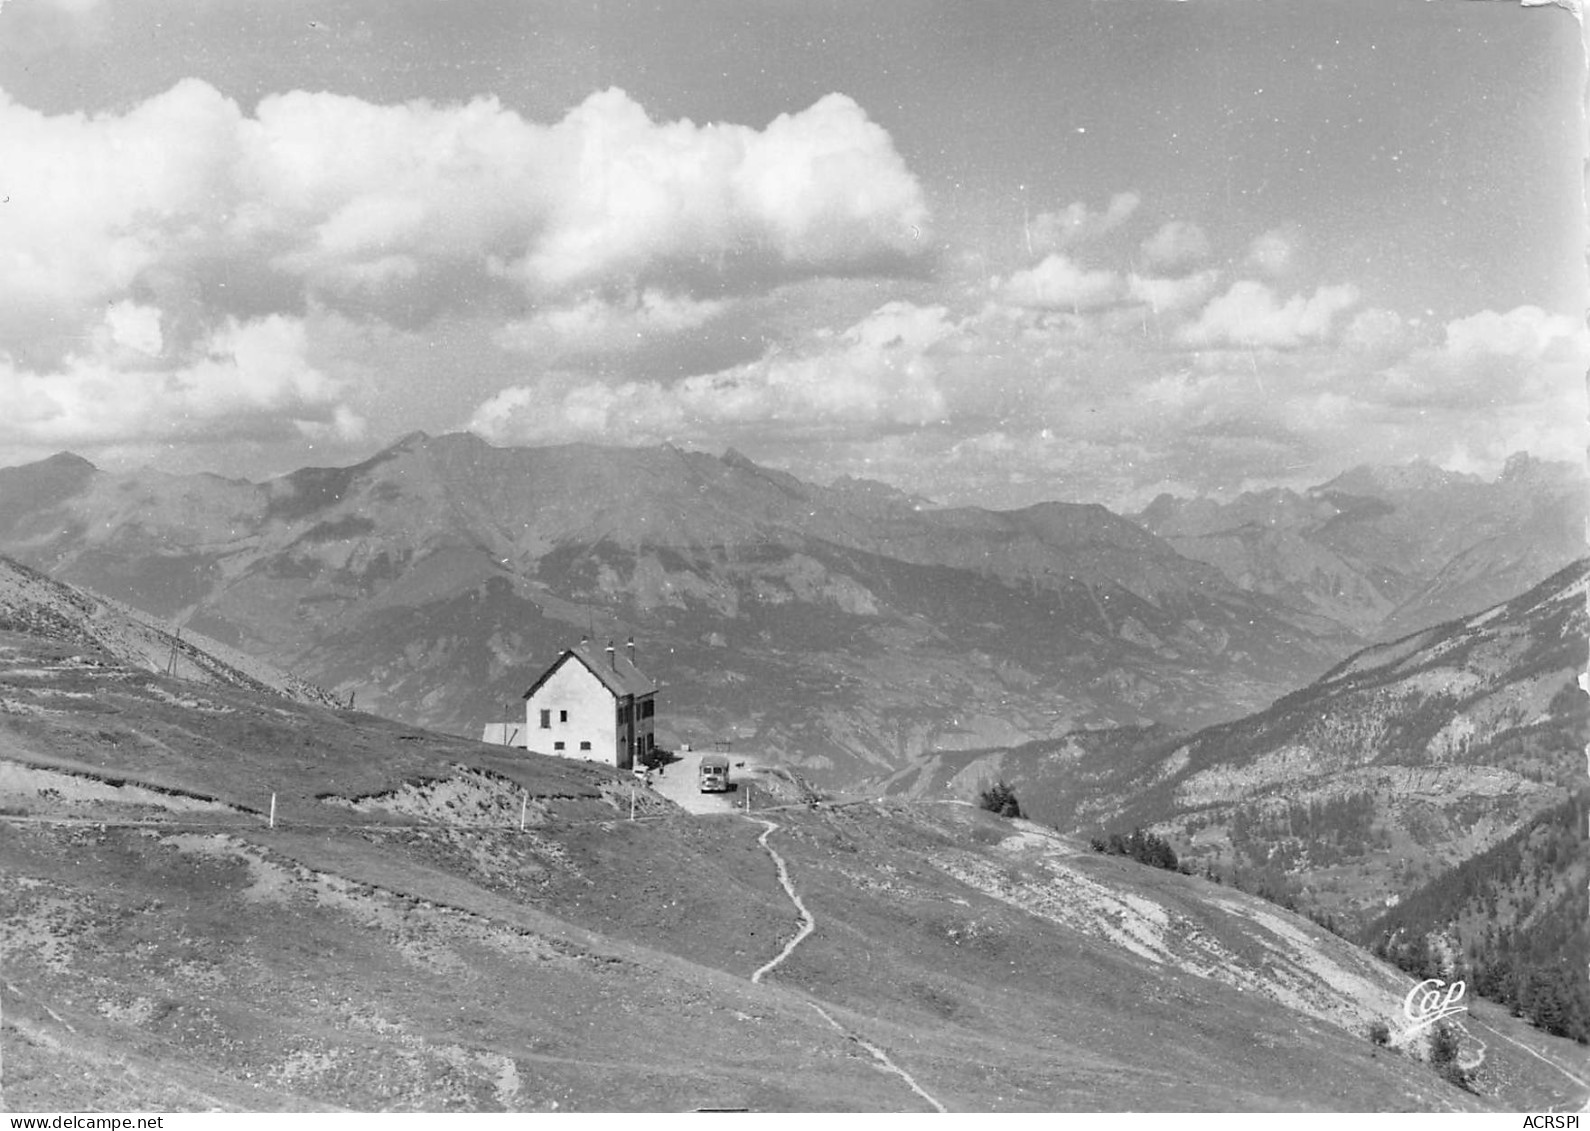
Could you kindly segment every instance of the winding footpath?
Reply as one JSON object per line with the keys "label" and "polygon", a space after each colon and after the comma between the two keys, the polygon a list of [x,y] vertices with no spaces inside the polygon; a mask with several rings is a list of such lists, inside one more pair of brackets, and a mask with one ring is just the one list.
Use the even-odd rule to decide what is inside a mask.
{"label": "winding footpath", "polygon": [[900,1077],[917,1094],[933,1107],[938,1113],[947,1113],[947,1109],[921,1087],[910,1074],[893,1062],[883,1050],[846,1029],[816,1003],[809,1002],[812,1008],[838,1032],[870,1053],[883,1069]]}
{"label": "winding footpath", "polygon": [[[782,886],[800,914],[802,925],[798,933],[788,942],[777,956],[754,972],[751,977],[752,983],[761,983],[764,977],[784,962],[815,929],[815,919],[794,888],[786,863],[768,841],[768,837],[780,827],[776,822],[747,817],[764,827],[764,831],[758,838],[758,842],[773,860]],[[880,1068],[900,1077],[913,1091],[941,1114],[948,1110],[919,1085],[909,1073],[894,1063],[884,1050],[846,1029],[825,1010],[814,1002],[807,1003],[834,1029],[847,1039],[865,1050],[877,1061]]]}
{"label": "winding footpath", "polygon": [[[1483,1027],[1495,1036],[1555,1069],[1582,1089],[1590,1090],[1590,1083],[1574,1074],[1562,1065],[1525,1044],[1507,1035],[1486,1022],[1470,1014],[1459,1023],[1465,1027],[1469,1024],[1475,1024]],[[1476,1067],[1484,1061],[1484,1056],[1487,1046],[1479,1037],[1471,1033],[1475,1040],[1480,1043],[1479,1058],[1473,1065],[1463,1066],[1470,1068]],[[1583,1110],[1581,1107],[1572,1110]]]}
{"label": "winding footpath", "polygon": [[815,929],[815,920],[793,886],[785,861],[768,843],[767,838],[780,827],[776,822],[752,819],[765,826],[765,831],[758,837],[758,842],[770,856],[775,864],[781,884],[801,915],[802,925],[798,933],[787,943],[779,954],[752,974],[751,979],[752,983],[760,983],[765,975],[784,962],[801,942],[805,940]]}

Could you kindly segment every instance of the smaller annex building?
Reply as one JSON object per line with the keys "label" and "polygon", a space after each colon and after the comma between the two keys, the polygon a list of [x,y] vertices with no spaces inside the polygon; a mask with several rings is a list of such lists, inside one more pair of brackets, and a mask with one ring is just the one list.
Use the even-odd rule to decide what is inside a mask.
{"label": "smaller annex building", "polygon": [[654,727],[656,685],[635,666],[635,646],[632,638],[621,656],[611,642],[599,649],[586,640],[562,652],[523,695],[526,705],[525,726],[520,736],[508,741],[531,751],[570,758],[600,761],[626,770],[647,759],[655,748]]}

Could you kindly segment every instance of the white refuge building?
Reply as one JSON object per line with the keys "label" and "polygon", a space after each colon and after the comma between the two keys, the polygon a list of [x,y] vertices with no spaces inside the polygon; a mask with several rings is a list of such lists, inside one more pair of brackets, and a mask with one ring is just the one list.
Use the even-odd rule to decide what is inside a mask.
{"label": "white refuge building", "polygon": [[526,711],[524,724],[488,724],[483,739],[488,742],[507,744],[550,755],[600,761],[625,770],[646,759],[655,748],[654,727],[656,685],[637,668],[634,661],[634,643],[632,638],[621,656],[610,641],[602,650],[587,642],[563,651],[525,692]]}

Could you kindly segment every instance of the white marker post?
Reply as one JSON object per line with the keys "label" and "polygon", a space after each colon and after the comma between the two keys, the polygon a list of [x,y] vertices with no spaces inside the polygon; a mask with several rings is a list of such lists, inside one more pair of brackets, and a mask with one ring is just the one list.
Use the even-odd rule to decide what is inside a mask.
{"label": "white marker post", "polygon": [[521,812],[521,816],[519,828],[522,833],[525,829],[528,800],[528,790],[524,795]]}
{"label": "white marker post", "polygon": [[631,793],[631,798],[630,821],[635,820],[636,790],[634,785],[632,782]]}
{"label": "white marker post", "polygon": [[273,830],[275,826],[277,799],[277,795],[273,792],[271,799],[269,821],[269,827]]}

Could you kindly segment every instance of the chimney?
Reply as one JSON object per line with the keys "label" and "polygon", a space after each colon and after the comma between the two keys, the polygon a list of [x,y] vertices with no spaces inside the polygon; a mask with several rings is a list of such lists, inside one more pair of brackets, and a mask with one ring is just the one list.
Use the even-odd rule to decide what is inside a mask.
{"label": "chimney", "polygon": [[635,665],[635,642],[632,634],[628,640],[627,644],[628,654],[628,658],[631,664]]}
{"label": "chimney", "polygon": [[610,639],[605,648],[610,665],[616,671],[616,651],[613,643]]}

